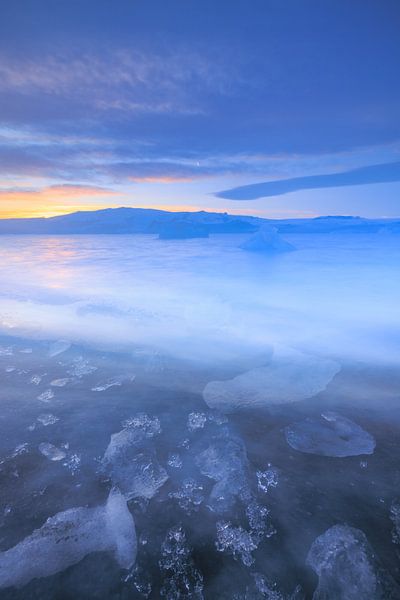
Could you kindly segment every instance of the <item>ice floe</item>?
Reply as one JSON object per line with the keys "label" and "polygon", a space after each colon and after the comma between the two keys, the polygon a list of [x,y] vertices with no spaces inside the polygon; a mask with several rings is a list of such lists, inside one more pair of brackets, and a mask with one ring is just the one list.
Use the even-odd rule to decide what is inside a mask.
{"label": "ice floe", "polygon": [[354,422],[338,414],[331,411],[326,411],[316,418],[307,418],[302,421],[290,425],[285,428],[285,433],[286,439],[289,445],[296,450],[306,453],[315,454],[323,456],[338,457],[356,456],[366,454],[373,454],[375,447],[375,441],[372,435],[367,432]]}
{"label": "ice floe", "polygon": [[195,461],[202,474],[216,482],[211,491],[207,504],[210,509],[218,514],[225,514],[231,510],[239,497],[243,497],[249,494],[247,474],[248,466],[248,461],[245,447],[241,439],[235,436],[221,432],[221,434],[212,438],[210,443],[207,448],[198,454]]}
{"label": "ice floe", "polygon": [[289,349],[285,349],[274,353],[269,364],[251,370],[225,381],[213,381],[208,383],[203,392],[204,399],[210,408],[215,408],[227,413],[246,407],[261,407],[294,402],[309,398],[324,390],[328,384],[340,370],[340,365],[335,361]]}

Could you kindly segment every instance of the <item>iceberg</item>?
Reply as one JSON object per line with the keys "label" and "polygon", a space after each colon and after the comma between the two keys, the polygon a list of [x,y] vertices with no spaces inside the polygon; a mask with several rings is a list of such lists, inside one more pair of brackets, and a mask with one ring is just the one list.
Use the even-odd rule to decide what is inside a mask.
{"label": "iceberg", "polygon": [[214,408],[226,413],[248,407],[258,408],[294,402],[309,398],[324,390],[328,384],[340,370],[340,365],[332,360],[290,349],[287,349],[274,353],[269,364],[245,372],[231,379],[223,381],[211,381],[205,387],[203,393],[204,400],[210,408]]}
{"label": "iceberg", "polygon": [[136,560],[137,544],[134,521],[123,496],[117,490],[112,490],[105,505],[93,508],[74,508],[58,513],[48,519],[40,529],[35,530],[32,534],[10,549],[0,553],[0,589],[12,586],[21,587],[35,578],[47,577],[64,570],[68,567],[77,563],[92,552],[105,551],[112,552],[119,566],[124,569],[130,569]]}
{"label": "iceberg", "polygon": [[267,226],[263,226],[240,246],[241,249],[248,251],[269,254],[277,254],[295,250],[295,247],[291,244],[283,239],[279,234],[277,228]]}
{"label": "iceberg", "polygon": [[358,456],[364,454],[373,454],[375,447],[375,441],[372,435],[367,432],[354,422],[331,411],[327,411],[318,418],[307,418],[302,421],[290,425],[285,428],[285,434],[287,442],[292,448],[301,452],[323,456],[338,457]]}

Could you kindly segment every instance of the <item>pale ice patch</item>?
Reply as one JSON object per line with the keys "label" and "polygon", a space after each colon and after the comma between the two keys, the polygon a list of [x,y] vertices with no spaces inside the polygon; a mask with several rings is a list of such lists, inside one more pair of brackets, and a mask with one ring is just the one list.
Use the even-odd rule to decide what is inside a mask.
{"label": "pale ice patch", "polygon": [[345,525],[335,525],[316,538],[312,545],[307,557],[307,563],[319,577],[318,586],[313,595],[313,600],[325,600],[329,599],[342,600],[358,600],[362,599],[377,600],[399,599],[400,591],[389,575],[383,571],[365,535],[361,530]]}
{"label": "pale ice patch", "polygon": [[255,368],[226,381],[213,381],[208,383],[203,392],[203,397],[209,407],[218,409],[224,412],[232,412],[238,409],[249,407],[261,407],[289,403],[309,398],[324,390],[328,384],[340,370],[340,365],[332,360],[304,353],[291,349],[284,349],[274,353],[269,364],[265,366]]}
{"label": "pale ice patch", "polygon": [[197,412],[193,412],[188,415],[188,428],[191,432],[197,429],[204,428],[204,426],[207,420],[207,417],[205,413]]}
{"label": "pale ice patch", "polygon": [[55,379],[50,382],[50,385],[54,387],[64,387],[72,380],[69,378],[58,378],[60,379]]}
{"label": "pale ice patch", "polygon": [[270,488],[275,488],[278,484],[278,470],[275,468],[270,466],[264,471],[258,470],[256,473],[258,485],[258,489],[266,494]]}
{"label": "pale ice patch", "polygon": [[134,375],[124,375],[120,376],[117,376],[109,379],[91,388],[91,391],[100,392],[105,391],[111,387],[120,386],[125,382],[130,382],[134,381],[135,377]]}
{"label": "pale ice patch", "polygon": [[66,457],[65,451],[48,442],[44,442],[39,445],[39,451],[47,458],[52,461],[60,461]]}
{"label": "pale ice patch", "polygon": [[73,376],[79,378],[83,377],[84,375],[88,375],[96,371],[97,367],[89,363],[89,361],[80,356],[72,361],[72,365],[68,371],[68,374]]}
{"label": "pale ice patch", "polygon": [[293,449],[306,453],[334,457],[341,457],[356,456],[364,454],[373,454],[375,447],[375,441],[372,435],[365,431],[358,425],[352,421],[331,411],[327,411],[318,418],[307,418],[302,421],[290,425],[285,428],[285,434],[287,442]]}
{"label": "pale ice patch", "polygon": [[181,456],[177,453],[170,453],[168,457],[168,461],[167,462],[168,466],[169,466],[175,469],[178,469],[182,468],[182,460]]}
{"label": "pale ice patch", "polygon": [[59,421],[59,418],[54,415],[50,413],[46,413],[42,414],[37,417],[37,421],[41,423],[43,426],[47,426],[52,425]]}
{"label": "pale ice patch", "polygon": [[35,530],[32,534],[10,549],[0,553],[0,588],[12,586],[21,587],[33,579],[53,575],[80,561],[87,555],[93,552],[104,551],[112,552],[120,568],[128,569],[132,567],[136,559],[137,547],[136,533],[133,518],[122,495],[117,491],[111,491],[105,506],[90,508],[74,508],[58,513],[48,519],[40,529]]}
{"label": "pale ice patch", "polygon": [[41,393],[37,398],[39,400],[45,403],[51,402],[50,401],[53,397],[54,399],[54,392],[50,389],[48,389]]}

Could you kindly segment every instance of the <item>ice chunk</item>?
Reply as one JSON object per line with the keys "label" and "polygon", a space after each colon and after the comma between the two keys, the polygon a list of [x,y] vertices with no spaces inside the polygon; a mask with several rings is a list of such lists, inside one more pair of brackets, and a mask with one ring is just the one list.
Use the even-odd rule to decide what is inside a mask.
{"label": "ice chunk", "polygon": [[55,424],[59,419],[59,418],[49,413],[45,413],[38,416],[37,419],[43,426],[47,426]]}
{"label": "ice chunk", "polygon": [[21,443],[23,444],[19,444],[14,450],[11,456],[13,458],[15,458],[17,456],[19,456],[28,452],[28,447],[29,447],[28,443]]}
{"label": "ice chunk", "polygon": [[116,386],[120,386],[126,381],[132,381],[136,378],[133,374],[132,376],[119,376],[111,378],[103,382],[92,388],[92,391],[99,392],[104,391],[112,387]]}
{"label": "ice chunk", "polygon": [[226,381],[213,381],[208,383],[203,392],[204,399],[210,408],[216,408],[224,412],[232,412],[238,409],[249,407],[260,407],[294,402],[309,398],[324,390],[333,377],[340,371],[340,365],[334,361],[316,356],[306,354],[293,350],[286,349],[275,353],[267,366],[258,367]]}
{"label": "ice chunk", "polygon": [[23,349],[22,349],[18,352],[25,354],[31,354],[33,352],[32,348],[25,348]]}
{"label": "ice chunk", "polygon": [[52,444],[50,443],[44,442],[39,445],[39,451],[47,458],[52,461],[60,461],[66,457],[66,453]]}
{"label": "ice chunk", "polygon": [[15,371],[16,369],[17,368],[13,366],[9,366],[5,368],[6,373],[10,373]]}
{"label": "ice chunk", "polygon": [[257,544],[253,539],[252,535],[241,527],[235,527],[229,522],[221,521],[216,523],[217,531],[216,549],[221,552],[226,552],[233,555],[236,560],[240,559],[245,566],[250,566],[255,562],[251,552],[257,549]]}
{"label": "ice chunk", "polygon": [[185,599],[190,600],[203,600],[203,576],[196,566],[191,555],[191,551],[187,543],[185,532],[181,526],[177,526],[168,531],[165,540],[162,545],[161,552],[161,558],[159,564],[161,570],[164,574],[164,582],[160,591],[161,596],[169,600]]}
{"label": "ice chunk", "polygon": [[179,454],[175,453],[170,453],[167,461],[168,465],[169,466],[173,468],[180,469],[182,466],[182,460]]}
{"label": "ice chunk", "polygon": [[111,491],[105,506],[93,508],[74,508],[57,514],[46,521],[43,526],[12,548],[0,553],[0,588],[12,586],[21,587],[33,579],[53,575],[80,561],[87,555],[93,552],[104,551],[112,552],[120,567],[126,569],[131,568],[135,562],[137,549],[136,533],[133,518],[122,495],[116,491]]}
{"label": "ice chunk", "polygon": [[51,344],[48,352],[48,356],[50,357],[54,357],[66,351],[70,348],[72,344],[69,341],[65,340],[59,340]]}
{"label": "ice chunk", "polygon": [[38,374],[31,376],[29,383],[30,382],[31,384],[38,385],[41,383],[42,379],[43,376]]}
{"label": "ice chunk", "polygon": [[180,489],[174,492],[169,492],[169,497],[177,500],[179,506],[189,515],[198,510],[199,507],[204,499],[203,490],[203,486],[195,481],[196,480],[190,478],[184,480]]}
{"label": "ice chunk", "polygon": [[138,413],[138,414],[124,421],[122,424],[124,428],[128,428],[135,429],[138,433],[139,436],[142,435],[147,438],[151,438],[157,435],[161,432],[161,427],[160,420],[156,417],[150,417],[144,413]]}
{"label": "ice chunk", "polygon": [[276,530],[271,521],[270,516],[270,512],[267,507],[260,504],[254,500],[251,500],[246,507],[246,514],[249,524],[250,530],[253,540],[258,545],[263,539],[268,538],[275,534]]}
{"label": "ice chunk", "polygon": [[111,436],[111,440],[102,460],[102,467],[105,474],[109,476],[112,481],[125,495],[127,499],[138,498],[151,499],[168,479],[168,475],[163,467],[159,464],[150,440],[160,428],[158,419],[153,420],[146,415],[141,414],[131,421],[130,426]]}
{"label": "ice chunk", "polygon": [[371,435],[354,422],[331,411],[327,411],[318,418],[309,418],[286,427],[285,432],[286,440],[291,447],[302,452],[325,456],[340,457],[355,456],[365,454],[373,454],[375,447],[375,441],[372,435]]}
{"label": "ice chunk", "polygon": [[71,380],[70,378],[58,378],[60,379],[55,379],[50,382],[50,385],[54,387],[63,387],[67,385]]}
{"label": "ice chunk", "polygon": [[278,486],[278,469],[269,466],[268,470],[262,471],[258,470],[256,474],[258,483],[258,489],[263,492],[268,493],[269,488]]}
{"label": "ice chunk", "polygon": [[88,360],[86,360],[81,356],[73,360],[73,366],[69,369],[68,374],[76,377],[81,378],[82,376],[90,374],[97,371],[97,367],[90,364]]}
{"label": "ice chunk", "polygon": [[209,498],[208,503],[209,508],[219,514],[223,514],[229,512],[233,507],[238,497],[246,494],[248,486],[247,477],[248,462],[247,457],[246,450],[242,441],[236,437],[221,433],[221,435],[214,437],[209,446],[196,457],[195,461],[202,474],[216,481]]}
{"label": "ice chunk", "polygon": [[74,476],[78,471],[79,471],[81,463],[81,457],[77,454],[73,454],[69,456],[65,462],[63,462],[63,466],[67,467]]}
{"label": "ice chunk", "polygon": [[295,250],[295,247],[291,244],[283,239],[278,233],[277,227],[263,226],[240,246],[244,250],[272,255]]}
{"label": "ice chunk", "polygon": [[399,598],[399,590],[388,574],[383,571],[366,537],[362,531],[345,525],[335,525],[318,537],[313,543],[307,557],[307,564],[315,571],[319,578],[318,586],[313,595],[313,600],[324,600],[328,599],[343,600],[358,600],[362,599],[375,600],[385,600],[391,598]]}
{"label": "ice chunk", "polygon": [[46,403],[50,401],[54,396],[54,393],[50,388],[39,395],[37,398],[39,400]]}
{"label": "ice chunk", "polygon": [[207,418],[205,414],[200,412],[193,412],[188,415],[188,427],[189,431],[193,432],[195,430],[200,428],[204,428],[204,426],[207,420]]}

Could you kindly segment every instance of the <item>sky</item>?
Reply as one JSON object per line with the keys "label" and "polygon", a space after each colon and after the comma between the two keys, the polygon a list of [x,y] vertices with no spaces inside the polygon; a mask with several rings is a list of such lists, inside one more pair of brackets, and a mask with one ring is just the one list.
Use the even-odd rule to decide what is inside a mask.
{"label": "sky", "polygon": [[0,218],[50,216],[68,212],[118,206],[156,207],[171,210],[211,210],[278,218],[299,218],[333,214],[358,215],[372,217],[400,217],[400,3],[396,0],[200,0],[2,0],[0,11]]}

